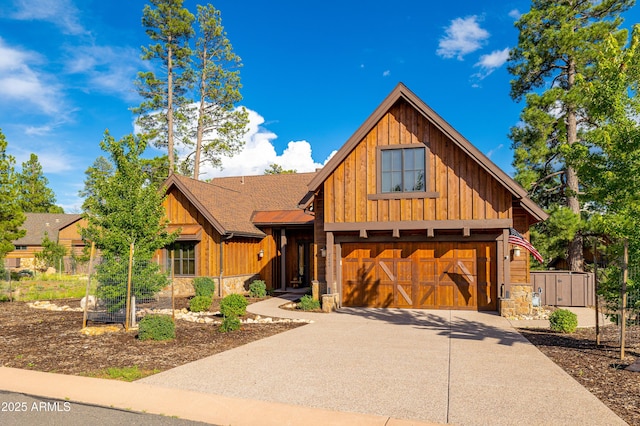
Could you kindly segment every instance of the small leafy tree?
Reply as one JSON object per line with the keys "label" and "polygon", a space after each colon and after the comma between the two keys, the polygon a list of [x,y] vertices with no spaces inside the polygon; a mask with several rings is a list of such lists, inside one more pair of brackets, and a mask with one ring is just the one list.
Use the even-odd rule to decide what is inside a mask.
{"label": "small leafy tree", "polygon": [[97,248],[102,251],[104,262],[97,267],[98,296],[115,302],[111,310],[117,310],[124,304],[127,285],[127,271],[130,246],[134,244],[134,262],[136,269],[132,275],[134,296],[142,299],[151,297],[168,283],[168,277],[161,273],[159,266],[150,261],[157,250],[173,242],[177,237],[177,232],[167,233],[167,223],[162,205],[163,197],[156,182],[143,172],[144,159],[139,158],[147,146],[146,139],[128,135],[118,142],[106,132],[100,147],[108,153],[112,164],[113,173],[91,174],[92,186],[89,197],[84,202],[84,216],[88,222],[87,228],[81,229],[81,235],[86,240],[95,242]]}
{"label": "small leafy tree", "polygon": [[[52,267],[57,269],[61,268],[62,263],[63,260],[67,253],[66,247],[50,239],[46,232],[41,243],[43,250],[35,254],[36,260],[45,268]],[[61,269],[57,272],[62,272]]]}

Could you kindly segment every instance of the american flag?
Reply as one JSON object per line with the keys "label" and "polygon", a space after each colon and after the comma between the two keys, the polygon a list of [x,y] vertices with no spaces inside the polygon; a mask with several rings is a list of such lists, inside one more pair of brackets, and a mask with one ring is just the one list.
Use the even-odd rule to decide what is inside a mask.
{"label": "american flag", "polygon": [[512,228],[509,228],[509,233],[508,242],[512,244],[520,246],[524,248],[530,252],[536,260],[543,264],[543,259],[541,255],[535,248],[532,244],[525,240],[523,236],[519,232]]}

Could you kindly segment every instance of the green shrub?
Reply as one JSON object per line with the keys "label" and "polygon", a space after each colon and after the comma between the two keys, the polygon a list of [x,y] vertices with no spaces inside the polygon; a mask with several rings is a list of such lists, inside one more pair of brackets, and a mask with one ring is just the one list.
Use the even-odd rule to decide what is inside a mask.
{"label": "green shrub", "polygon": [[196,296],[191,299],[189,303],[189,310],[192,312],[203,312],[208,310],[211,306],[212,302],[212,298],[209,296],[204,296]]}
{"label": "green shrub", "polygon": [[141,319],[139,324],[138,337],[141,340],[170,340],[175,338],[175,324],[170,316],[164,315],[147,315]]}
{"label": "green shrub", "polygon": [[228,316],[223,318],[222,322],[219,329],[220,332],[228,332],[238,330],[241,328],[241,323],[240,319],[236,316]]}
{"label": "green shrub", "polygon": [[577,325],[577,318],[576,314],[568,310],[564,309],[558,309],[551,314],[549,318],[551,330],[558,332],[567,333],[572,333],[576,331]]}
{"label": "green shrub", "polygon": [[221,314],[225,317],[236,317],[241,316],[245,314],[248,303],[246,299],[243,295],[237,294],[230,294],[222,299],[220,303],[220,310]]}
{"label": "green shrub", "polygon": [[212,278],[206,277],[196,277],[193,281],[195,292],[195,296],[206,296],[211,297],[214,295],[215,287],[215,283]]}
{"label": "green shrub", "polygon": [[266,296],[266,286],[265,281],[261,280],[255,280],[250,284],[249,289],[250,297],[261,298]]}
{"label": "green shrub", "polygon": [[311,295],[304,295],[300,300],[298,304],[299,309],[306,311],[316,310],[320,309],[320,303],[318,300],[314,300]]}

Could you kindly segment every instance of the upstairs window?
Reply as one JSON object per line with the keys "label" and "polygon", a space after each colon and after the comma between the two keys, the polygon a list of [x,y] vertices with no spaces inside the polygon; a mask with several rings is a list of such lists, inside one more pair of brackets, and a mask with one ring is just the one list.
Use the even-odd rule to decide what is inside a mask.
{"label": "upstairs window", "polygon": [[405,148],[383,149],[381,152],[381,193],[410,192],[424,192],[426,189],[425,174],[425,147],[417,148]]}

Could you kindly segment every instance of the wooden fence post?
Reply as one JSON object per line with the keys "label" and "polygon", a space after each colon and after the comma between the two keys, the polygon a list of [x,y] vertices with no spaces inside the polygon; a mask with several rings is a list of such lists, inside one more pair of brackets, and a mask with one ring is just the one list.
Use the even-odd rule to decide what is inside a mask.
{"label": "wooden fence post", "polygon": [[171,251],[171,264],[170,268],[171,274],[171,295],[172,315],[172,319],[175,323],[175,307],[174,286],[174,278],[175,280],[174,269],[175,251],[173,248]]}
{"label": "wooden fence post", "polygon": [[597,253],[597,238],[594,238],[593,243],[594,272],[594,293],[595,313],[596,317],[595,319],[596,345],[600,347],[600,321],[599,323],[600,316],[598,294],[598,276]]}
{"label": "wooden fence post", "polygon": [[[91,245],[88,275],[86,288],[85,295],[85,303],[83,315],[83,321],[82,328],[85,328],[87,323],[88,311],[89,298],[90,284],[92,276],[92,271],[93,263],[95,252],[95,243],[92,241]],[[97,304],[97,299],[96,302]]]}
{"label": "wooden fence post", "polygon": [[628,269],[628,241],[626,238],[624,241],[623,268],[623,278],[621,288],[621,313],[620,344],[620,360],[624,359],[625,355],[625,345],[626,323],[626,315],[627,293]]}
{"label": "wooden fence post", "polygon": [[134,243],[131,243],[130,248],[129,263],[128,268],[127,287],[127,291],[125,303],[125,330],[129,332],[130,320],[130,305],[132,274],[133,259],[134,249]]}

